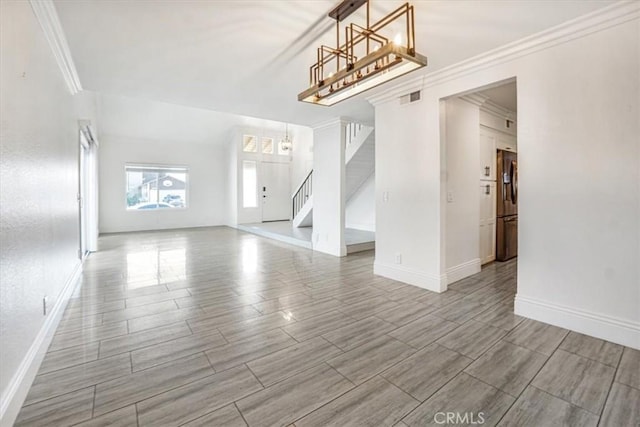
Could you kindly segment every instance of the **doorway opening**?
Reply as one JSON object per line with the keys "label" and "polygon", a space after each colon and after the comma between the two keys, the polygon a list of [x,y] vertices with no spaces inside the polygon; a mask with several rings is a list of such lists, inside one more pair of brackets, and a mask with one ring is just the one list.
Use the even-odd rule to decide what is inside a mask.
{"label": "doorway opening", "polygon": [[79,246],[78,255],[80,259],[84,259],[89,253],[97,250],[98,232],[98,204],[97,193],[98,189],[97,174],[97,156],[98,144],[90,125],[81,123],[79,135],[78,178],[78,195],[77,195],[79,214]]}
{"label": "doorway opening", "polygon": [[[441,105],[441,126],[445,156],[446,184],[446,241],[446,267],[448,287],[466,293],[490,284],[504,283],[503,292],[498,292],[497,297],[514,296],[518,250],[518,166],[517,113],[517,81],[513,78],[444,99]],[[494,302],[489,296],[496,293],[487,291],[487,302]]]}

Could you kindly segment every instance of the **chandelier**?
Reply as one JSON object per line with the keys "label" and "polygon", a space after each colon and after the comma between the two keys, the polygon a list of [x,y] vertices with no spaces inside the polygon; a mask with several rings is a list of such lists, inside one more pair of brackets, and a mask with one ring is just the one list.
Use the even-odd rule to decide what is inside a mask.
{"label": "chandelier", "polygon": [[[329,13],[329,17],[336,20],[336,47],[320,46],[317,50],[317,62],[310,67],[310,87],[298,95],[298,100],[315,104],[330,106],[386,82],[427,65],[427,58],[417,53],[415,47],[414,7],[406,3],[374,24],[370,26],[370,0],[345,0]],[[351,23],[344,28],[345,42],[340,44],[340,22],[361,7],[366,2],[366,27]],[[387,33],[394,30],[398,31],[392,39]]]}
{"label": "chandelier", "polygon": [[280,143],[282,151],[288,151],[292,149],[292,141],[289,135],[288,130],[288,123],[286,123],[285,134],[285,136],[281,139]]}

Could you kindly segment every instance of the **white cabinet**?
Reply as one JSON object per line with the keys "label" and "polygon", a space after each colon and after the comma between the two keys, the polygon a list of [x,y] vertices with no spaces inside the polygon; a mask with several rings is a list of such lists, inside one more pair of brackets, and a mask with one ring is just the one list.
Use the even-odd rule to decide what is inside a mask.
{"label": "white cabinet", "polygon": [[497,133],[496,142],[496,148],[502,150],[513,152],[517,152],[517,141],[515,136],[499,133]]}
{"label": "white cabinet", "polygon": [[480,246],[479,250],[482,265],[496,260],[496,235],[497,223],[496,219],[497,203],[496,181],[497,173],[497,150],[517,152],[517,137],[482,125],[480,125],[480,162],[479,166],[480,174],[479,186],[480,194],[480,221],[479,236]]}
{"label": "white cabinet", "polygon": [[497,139],[495,135],[481,128],[480,133],[480,180],[495,181],[496,179],[496,161]]}
{"label": "white cabinet", "polygon": [[496,252],[496,182],[484,181],[480,183],[480,240],[480,253],[481,265],[495,260]]}

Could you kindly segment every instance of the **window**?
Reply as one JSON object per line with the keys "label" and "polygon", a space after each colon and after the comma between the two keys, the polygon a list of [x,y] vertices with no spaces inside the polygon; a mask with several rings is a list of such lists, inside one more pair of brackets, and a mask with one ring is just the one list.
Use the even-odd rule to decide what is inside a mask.
{"label": "window", "polygon": [[253,208],[257,207],[257,165],[255,161],[250,161],[244,160],[242,164],[243,208]]}
{"label": "window", "polygon": [[126,202],[127,210],[155,210],[160,209],[187,208],[187,186],[188,170],[183,167],[169,167],[144,165],[125,165],[126,177]]}
{"label": "window", "polygon": [[243,152],[249,152],[256,153],[257,151],[257,139],[255,136],[249,135],[244,135],[243,138]]}
{"label": "window", "polygon": [[264,137],[266,138],[262,138],[262,153],[265,154],[273,154],[274,150],[273,146],[274,142],[273,138],[268,138]]}

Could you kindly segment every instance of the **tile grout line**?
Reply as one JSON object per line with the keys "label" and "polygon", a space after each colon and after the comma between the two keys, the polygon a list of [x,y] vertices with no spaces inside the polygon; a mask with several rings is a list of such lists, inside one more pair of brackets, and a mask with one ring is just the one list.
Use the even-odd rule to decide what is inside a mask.
{"label": "tile grout line", "polygon": [[140,426],[140,417],[138,408],[138,404],[136,403],[133,404],[136,412],[136,423],[138,427]]}
{"label": "tile grout line", "polygon": [[248,362],[246,362],[241,365],[237,365],[240,366],[245,366],[247,369],[253,376],[263,388],[263,390],[267,389],[267,388],[253,371],[248,365]]}
{"label": "tile grout line", "polygon": [[[553,352],[549,355],[543,364],[531,378],[523,389],[514,401],[504,413],[501,418],[497,421],[496,425],[498,425],[502,420],[509,412],[514,405],[519,401],[521,397],[524,393],[529,387],[533,387],[537,389],[554,397],[558,398],[557,396],[540,389],[536,387],[532,384],[535,379],[545,367],[551,359],[566,337],[566,334],[556,347]],[[561,398],[559,398],[572,406],[579,407]]]}
{"label": "tile grout line", "polygon": [[[581,354],[575,352],[565,348],[561,348],[562,343],[561,343],[559,347],[557,348],[563,351],[577,356],[586,359],[590,361],[595,362],[608,367],[612,368],[617,370],[624,351],[624,346],[621,346],[623,351],[621,352],[617,362],[615,366],[610,365],[601,361],[602,360],[595,359],[591,357]],[[601,340],[604,342],[609,343],[608,341]],[[567,336],[570,335],[571,331],[570,332]],[[563,342],[564,342],[564,338],[562,342]]]}
{"label": "tile grout line", "polygon": [[95,384],[93,387],[93,396],[92,405],[91,418],[89,419],[93,419],[94,417],[95,410],[95,406],[97,390],[97,386]]}
{"label": "tile grout line", "polygon": [[[475,359],[471,358],[456,351],[443,346],[442,347],[454,352],[464,357],[473,360],[452,378],[440,387],[433,393],[428,396],[425,400],[421,401],[421,404],[425,402],[431,398],[443,388],[463,372],[479,380],[479,379],[468,373],[465,370],[488,352],[492,348],[499,344],[499,342],[509,333],[507,333],[488,348]],[[495,425],[498,425],[504,416],[508,413],[511,408],[518,400],[520,396],[526,389],[530,383],[545,365],[551,356],[547,356],[547,360],[545,362],[523,389],[523,391],[518,395],[504,413],[500,419],[498,419]],[[481,380],[484,383],[510,396],[514,397],[514,396],[500,389]],[[435,341],[430,344],[442,345]],[[410,415],[409,412],[403,419]],[[451,331],[450,333],[455,331],[459,327]],[[410,412],[414,412],[416,408]]]}
{"label": "tile grout line", "polygon": [[[377,374],[367,379],[360,384],[356,384],[351,381],[341,373],[337,369],[330,365],[326,361],[322,363],[325,363],[331,369],[335,371],[340,375],[347,381],[353,385],[353,387],[336,396],[336,397],[328,401],[320,406],[292,421],[291,424],[294,424],[309,415],[317,411],[330,404],[338,399],[362,386],[378,377],[388,382],[394,386],[397,387],[396,385],[392,383],[388,380],[382,377]],[[405,393],[413,398],[413,396],[405,392]],[[401,388],[400,390],[404,392]]]}
{"label": "tile grout line", "polygon": [[601,411],[600,412],[597,427],[599,427],[602,420],[602,417],[607,406],[608,401],[615,381],[622,358],[624,354],[625,349],[623,347],[623,351],[621,353],[615,368],[614,374],[608,388]]}
{"label": "tile grout line", "polygon": [[243,421],[246,425],[247,426],[249,426],[249,424],[245,418],[244,414],[242,412],[238,406],[237,403],[237,401],[232,402],[232,403],[240,415]]}

